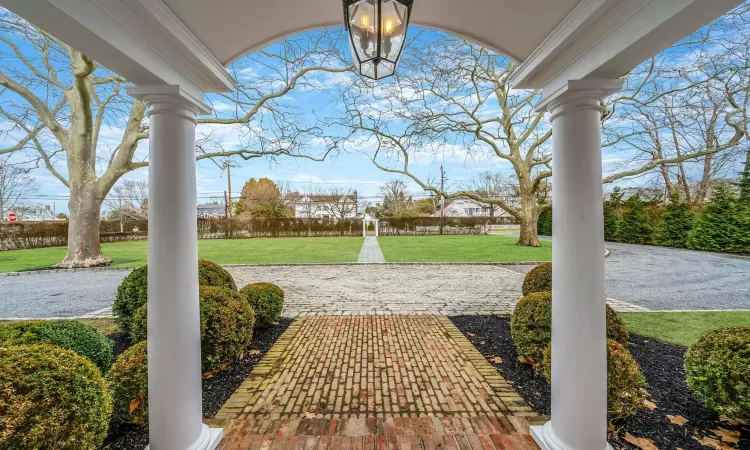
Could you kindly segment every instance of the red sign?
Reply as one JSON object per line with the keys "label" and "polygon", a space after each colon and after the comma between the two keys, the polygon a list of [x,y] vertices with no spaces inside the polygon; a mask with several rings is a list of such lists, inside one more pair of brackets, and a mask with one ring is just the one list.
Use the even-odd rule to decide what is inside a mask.
{"label": "red sign", "polygon": [[11,222],[15,222],[17,219],[16,214],[11,212],[8,216],[8,220]]}

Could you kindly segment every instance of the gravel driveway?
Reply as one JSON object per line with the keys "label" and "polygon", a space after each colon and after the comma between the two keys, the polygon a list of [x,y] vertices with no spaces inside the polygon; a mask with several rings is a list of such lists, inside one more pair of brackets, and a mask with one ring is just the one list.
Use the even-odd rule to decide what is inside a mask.
{"label": "gravel driveway", "polygon": [[[275,281],[287,289],[290,311],[319,311],[355,309],[372,311],[395,312],[410,310],[446,314],[466,312],[502,312],[520,292],[520,277],[510,275],[511,271],[525,273],[530,266],[403,265],[371,264],[350,266],[263,266],[230,269],[240,284],[258,280]],[[707,253],[639,245],[606,243],[611,253],[606,260],[606,292],[608,297],[653,310],[750,309],[750,259]],[[117,286],[128,271],[81,271],[68,273],[46,273],[16,276],[0,276],[0,318],[57,317],[81,315],[111,306]]]}

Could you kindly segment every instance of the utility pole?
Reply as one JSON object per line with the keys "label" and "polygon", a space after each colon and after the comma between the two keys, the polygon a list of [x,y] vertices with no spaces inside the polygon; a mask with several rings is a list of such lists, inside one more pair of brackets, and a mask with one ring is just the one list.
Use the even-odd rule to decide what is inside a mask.
{"label": "utility pole", "polygon": [[226,209],[228,219],[232,214],[232,206],[231,202],[232,202],[231,179],[231,165],[228,160],[226,163],[227,174],[228,190],[228,196],[225,198],[227,207]]}
{"label": "utility pole", "polygon": [[445,176],[444,171],[444,167],[442,164],[440,168],[441,172],[441,177],[440,200],[440,235],[443,235],[444,221],[444,206],[445,202],[444,191],[444,180]]}

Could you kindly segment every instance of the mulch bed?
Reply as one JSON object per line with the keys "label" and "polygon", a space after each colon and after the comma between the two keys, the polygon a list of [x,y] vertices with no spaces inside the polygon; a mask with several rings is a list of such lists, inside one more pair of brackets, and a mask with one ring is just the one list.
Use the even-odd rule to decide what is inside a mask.
{"label": "mulch bed", "polygon": [[[686,348],[632,334],[628,348],[639,365],[648,383],[647,389],[656,408],[652,409],[644,408],[629,418],[617,422],[607,438],[614,448],[638,449],[635,445],[625,441],[626,432],[637,438],[648,438],[658,450],[682,448],[686,450],[725,449],[750,449],[750,427],[733,425],[721,422],[715,412],[704,407],[701,401],[695,397],[684,381],[683,356]],[[510,319],[505,317],[477,316],[459,316],[450,318],[460,330],[502,375],[510,382],[529,405],[539,414],[550,415],[551,390],[549,385],[544,378],[536,375],[530,366],[519,362],[510,334]],[[740,434],[738,443],[721,441],[721,436],[714,431],[721,429]],[[666,415],[679,416],[688,421],[682,426],[671,423]],[[498,355],[503,361],[497,365],[490,360]],[[706,446],[700,443],[699,439],[705,439]]]}
{"label": "mulch bed", "polygon": [[[265,329],[255,330],[251,350],[257,350],[261,353],[248,355],[243,359],[234,363],[229,369],[215,374],[208,378],[203,378],[202,387],[203,391],[203,418],[212,418],[232,394],[292,322],[292,320],[282,318],[279,323],[272,327]],[[123,424],[113,420],[110,424],[108,434],[101,450],[143,450],[148,443],[148,426],[140,426],[129,424]],[[126,335],[122,333],[117,333],[109,337],[115,342],[115,354],[119,354],[129,347],[130,343]]]}

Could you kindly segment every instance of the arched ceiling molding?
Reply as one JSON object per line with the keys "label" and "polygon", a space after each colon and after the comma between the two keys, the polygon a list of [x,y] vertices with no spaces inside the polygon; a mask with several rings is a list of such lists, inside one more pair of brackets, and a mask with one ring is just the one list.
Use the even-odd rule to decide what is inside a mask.
{"label": "arched ceiling molding", "polygon": [[[224,66],[242,55],[302,31],[341,24],[342,13],[340,0],[44,0],[0,0],[2,5],[90,56],[137,85],[176,84],[196,99],[206,92],[230,91],[236,83]],[[564,91],[570,80],[617,78],[645,59],[740,4],[740,0],[417,0],[413,17],[414,24],[447,31],[504,54],[522,63],[512,82],[518,88],[544,88],[546,100]]]}
{"label": "arched ceiling molding", "polygon": [[[263,42],[241,50],[238,54],[231,57],[226,65],[228,67],[242,58],[255,52],[288,38],[304,32],[338,27],[342,26],[339,22],[334,24],[314,25],[304,29],[296,29],[277,36],[274,36]],[[445,32],[492,51],[507,57],[516,62],[520,62],[517,56],[512,56],[508,50],[497,47],[482,41],[479,37],[469,35],[432,24],[420,23],[416,23],[412,22],[411,25],[437,31]],[[409,38],[414,34],[410,31]]]}

